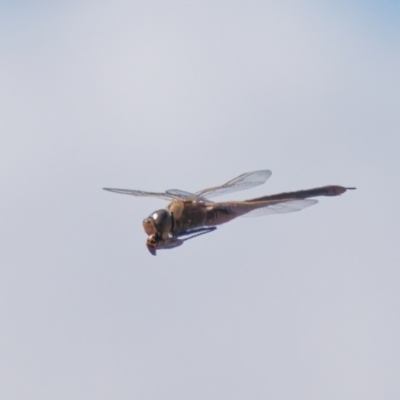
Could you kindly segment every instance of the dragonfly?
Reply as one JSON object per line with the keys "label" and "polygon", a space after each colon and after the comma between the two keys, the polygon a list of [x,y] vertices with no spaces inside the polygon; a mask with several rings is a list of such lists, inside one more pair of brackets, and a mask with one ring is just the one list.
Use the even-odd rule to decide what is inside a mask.
{"label": "dragonfly", "polygon": [[269,170],[259,170],[242,174],[235,178],[221,185],[208,188],[193,193],[177,189],[170,189],[163,192],[150,192],[137,190],[106,188],[102,188],[111,192],[130,195],[138,197],[153,197],[169,201],[167,208],[155,211],[142,221],[143,227],[147,237],[146,245],[151,255],[156,255],[157,250],[176,248],[188,240],[193,238],[216,230],[217,226],[231,221],[238,217],[250,217],[295,212],[319,203],[312,197],[325,196],[337,196],[356,188],[331,185],[309,189],[264,196],[242,201],[213,202],[211,198],[249,189],[264,184],[273,173]]}

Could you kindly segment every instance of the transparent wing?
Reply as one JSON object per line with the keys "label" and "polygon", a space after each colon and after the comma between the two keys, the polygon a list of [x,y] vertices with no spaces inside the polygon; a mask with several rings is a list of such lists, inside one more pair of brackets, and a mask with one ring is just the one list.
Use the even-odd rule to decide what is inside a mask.
{"label": "transparent wing", "polygon": [[309,199],[304,199],[300,200],[295,200],[269,205],[255,209],[241,216],[243,217],[255,217],[268,215],[289,213],[299,211],[310,206],[317,204],[319,200]]}
{"label": "transparent wing", "polygon": [[154,197],[159,198],[170,201],[176,199],[181,199],[181,197],[176,194],[165,192],[161,193],[153,192],[148,192],[136,190],[123,189],[103,188],[103,189],[111,192],[130,195],[140,197]]}
{"label": "transparent wing", "polygon": [[272,174],[272,172],[268,170],[260,170],[243,174],[222,185],[202,190],[195,193],[192,193],[178,189],[170,189],[164,192],[150,192],[135,190],[123,189],[103,188],[103,189],[111,192],[130,195],[140,197],[154,197],[167,200],[198,199],[205,200],[210,197],[214,197],[229,193],[235,192],[252,188],[260,185],[266,182],[266,181]]}
{"label": "transparent wing", "polygon": [[178,189],[170,189],[165,192],[168,196],[169,195],[175,196],[181,199],[184,199],[196,197],[196,195],[192,193]]}
{"label": "transparent wing", "polygon": [[195,197],[200,198],[210,198],[226,194],[248,189],[258,186],[266,182],[272,174],[272,172],[268,170],[260,170],[243,174],[237,177],[222,185],[205,189],[195,193]]}

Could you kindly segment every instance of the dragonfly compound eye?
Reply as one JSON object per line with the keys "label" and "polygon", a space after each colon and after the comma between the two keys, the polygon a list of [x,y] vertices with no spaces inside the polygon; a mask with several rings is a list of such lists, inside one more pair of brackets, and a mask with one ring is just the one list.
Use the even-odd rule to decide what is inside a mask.
{"label": "dragonfly compound eye", "polygon": [[157,233],[162,237],[166,237],[170,233],[172,225],[171,217],[169,213],[165,210],[159,210],[152,213],[148,218],[143,221],[143,226],[147,234],[149,235]]}

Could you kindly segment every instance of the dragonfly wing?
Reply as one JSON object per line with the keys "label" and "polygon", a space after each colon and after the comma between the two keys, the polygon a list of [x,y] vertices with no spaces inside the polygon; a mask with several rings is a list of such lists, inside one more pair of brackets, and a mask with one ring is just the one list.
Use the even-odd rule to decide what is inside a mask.
{"label": "dragonfly wing", "polygon": [[123,189],[103,188],[103,189],[111,192],[130,195],[140,197],[154,197],[159,198],[170,201],[176,199],[181,199],[178,196],[171,193],[164,192],[162,193],[152,192],[148,192],[136,190]]}
{"label": "dragonfly wing", "polygon": [[260,170],[242,174],[237,177],[222,185],[202,190],[195,193],[195,196],[199,198],[210,198],[226,194],[248,189],[258,186],[266,182],[272,174],[272,172],[268,170]]}
{"label": "dragonfly wing", "polygon": [[316,204],[319,200],[309,199],[304,199],[300,200],[294,200],[282,202],[264,206],[253,210],[241,216],[245,217],[255,217],[268,215],[289,213],[299,211],[303,209]]}
{"label": "dragonfly wing", "polygon": [[196,197],[196,195],[192,193],[178,189],[170,189],[165,192],[165,193],[169,195],[175,196],[181,199],[186,199]]}

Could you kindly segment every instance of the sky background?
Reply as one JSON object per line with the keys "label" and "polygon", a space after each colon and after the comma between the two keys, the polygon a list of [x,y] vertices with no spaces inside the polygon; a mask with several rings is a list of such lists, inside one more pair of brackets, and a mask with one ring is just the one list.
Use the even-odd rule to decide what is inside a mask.
{"label": "sky background", "polygon": [[[400,399],[400,259],[399,255],[400,147],[400,2],[390,1],[250,1],[116,1],[94,2],[0,2],[0,395],[1,399],[305,399]],[[222,199],[239,199],[330,184],[358,187],[338,198],[323,198],[318,205],[297,213],[259,218],[239,219],[172,251],[161,251],[154,258],[146,250],[142,219],[167,203],[154,199],[142,199],[103,192],[102,186],[157,191],[175,188],[192,191],[223,183],[241,173],[268,168],[274,173],[265,186]]]}

